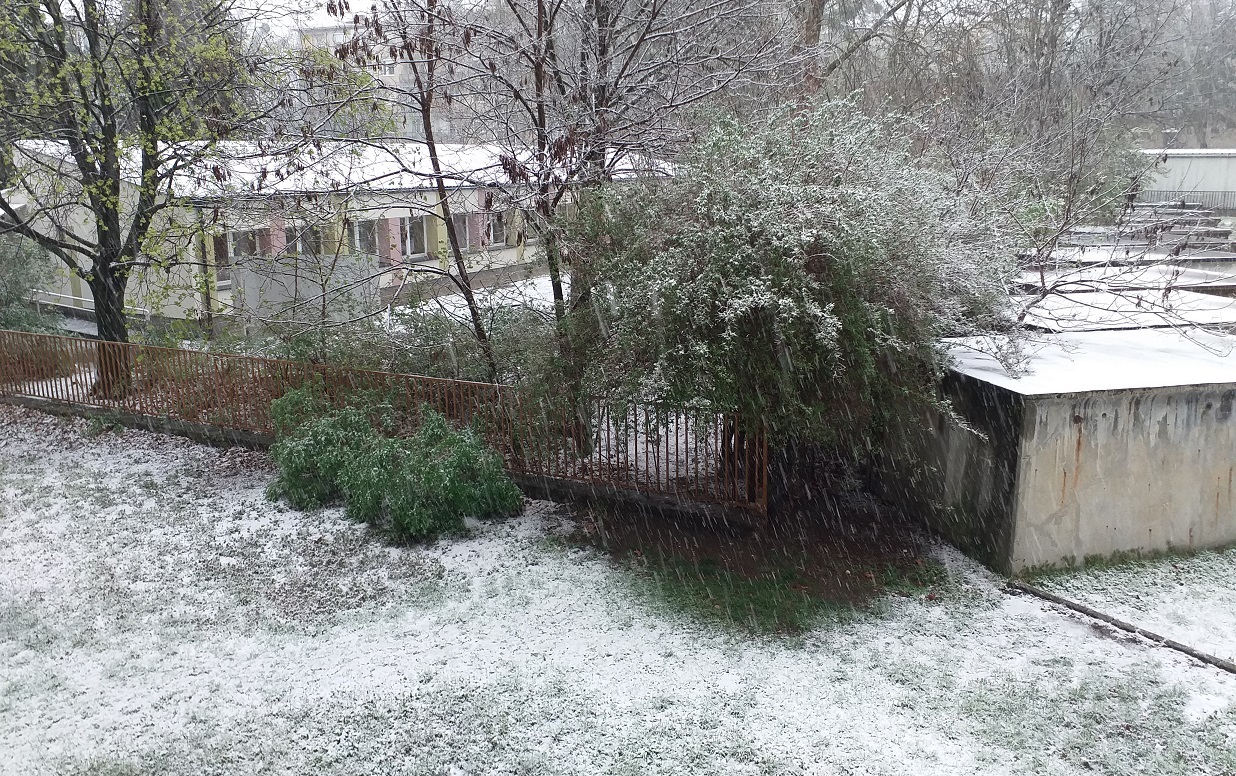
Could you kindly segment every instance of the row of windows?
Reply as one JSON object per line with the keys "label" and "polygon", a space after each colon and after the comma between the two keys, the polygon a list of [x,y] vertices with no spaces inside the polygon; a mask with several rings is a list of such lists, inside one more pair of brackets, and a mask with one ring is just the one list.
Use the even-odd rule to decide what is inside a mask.
{"label": "row of windows", "polygon": [[[216,239],[216,278],[219,288],[226,288],[231,282],[231,266],[251,257],[272,255],[269,230],[232,231]],[[503,213],[482,213],[483,222],[476,223],[477,214],[454,214],[451,221],[464,253],[475,253],[489,247],[507,245],[506,219]],[[314,257],[325,255],[327,244],[321,227],[285,227],[281,255]],[[427,257],[426,219],[433,216],[415,216],[398,219],[399,252],[405,261],[419,261]],[[382,257],[380,220],[350,221],[348,228],[348,248],[351,253]]]}
{"label": "row of windows", "polygon": [[[367,67],[369,69],[382,75],[394,75],[396,70],[396,64],[394,60],[382,61]],[[331,34],[330,40],[333,48],[336,48],[348,42],[350,38],[348,34],[341,32],[336,32]]]}

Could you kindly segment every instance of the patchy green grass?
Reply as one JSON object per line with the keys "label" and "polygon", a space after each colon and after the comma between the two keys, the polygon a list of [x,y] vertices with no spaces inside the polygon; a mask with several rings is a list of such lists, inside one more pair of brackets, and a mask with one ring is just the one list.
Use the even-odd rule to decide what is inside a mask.
{"label": "patchy green grass", "polygon": [[637,573],[636,587],[656,604],[706,621],[744,628],[753,632],[802,632],[822,622],[848,620],[856,612],[851,605],[832,602],[812,593],[799,574],[791,568],[776,569],[756,578],[749,578],[724,568],[712,559],[691,563],[678,558],[663,556],[652,558],[640,555],[629,558],[629,567]]}
{"label": "patchy green grass", "polygon": [[124,426],[117,415],[110,413],[94,414],[86,420],[86,426],[82,433],[86,438],[95,438],[107,433],[121,434],[124,430]]}
{"label": "patchy green grass", "polygon": [[1178,546],[1155,550],[1133,550],[1119,551],[1104,555],[1098,554],[1087,555],[1079,564],[1075,558],[1067,558],[1060,564],[1050,564],[1031,567],[1013,576],[1018,579],[1030,583],[1067,578],[1080,572],[1096,572],[1130,570],[1155,567],[1161,564],[1226,553],[1236,554],[1236,544],[1218,548],[1197,548]]}
{"label": "patchy green grass", "polygon": [[616,568],[623,570],[638,599],[651,608],[686,616],[698,622],[750,634],[796,634],[887,612],[889,597],[918,597],[930,602],[947,595],[953,586],[944,565],[925,554],[925,539],[908,527],[860,515],[849,526],[815,519],[779,524],[777,531],[749,531],[736,526],[711,524],[697,518],[633,511],[611,503],[575,508],[574,530],[558,540],[569,546],[586,547],[608,555]]}
{"label": "patchy green grass", "polygon": [[853,621],[857,617],[881,613],[889,595],[924,596],[933,601],[944,594],[949,582],[946,569],[936,561],[920,559],[905,565],[856,563],[841,573],[862,581],[863,592],[857,596],[853,585],[841,588],[815,576],[809,570],[786,561],[764,567],[754,573],[727,568],[723,561],[710,558],[690,560],[659,551],[646,554],[635,549],[618,561],[633,573],[633,585],[644,600],[659,608],[664,608],[706,622],[758,634],[796,634],[819,626]]}

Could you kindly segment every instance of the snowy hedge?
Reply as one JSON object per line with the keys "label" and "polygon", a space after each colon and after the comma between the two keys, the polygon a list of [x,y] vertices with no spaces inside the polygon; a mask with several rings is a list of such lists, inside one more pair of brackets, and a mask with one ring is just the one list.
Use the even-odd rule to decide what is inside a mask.
{"label": "snowy hedge", "polygon": [[941,337],[984,333],[1004,327],[1005,279],[1013,269],[1012,225],[997,203],[915,154],[895,120],[870,118],[845,102],[827,103],[807,112],[775,114],[756,126],[727,121],[716,126],[685,159],[673,180],[614,185],[584,203],[568,231],[574,287],[588,286],[588,304],[578,303],[573,333],[577,343],[592,340],[592,382],[606,391],[735,409],[752,422],[765,421],[775,437],[809,438],[832,444],[865,445],[873,428],[915,405],[930,401],[944,360]]}

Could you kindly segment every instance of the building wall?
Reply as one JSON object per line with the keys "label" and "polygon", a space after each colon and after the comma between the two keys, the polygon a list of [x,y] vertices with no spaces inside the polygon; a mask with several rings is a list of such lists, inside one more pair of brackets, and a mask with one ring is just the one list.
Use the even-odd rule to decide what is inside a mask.
{"label": "building wall", "polygon": [[1178,152],[1167,151],[1167,161],[1160,164],[1155,172],[1143,183],[1139,199],[1146,201],[1174,201],[1181,198],[1200,202],[1207,207],[1222,211],[1236,211],[1236,151],[1207,151],[1182,149]]}
{"label": "building wall", "polygon": [[[177,247],[177,251],[185,256],[184,262],[165,269],[136,269],[131,273],[126,287],[125,302],[128,313],[137,318],[156,317],[197,320],[202,308],[201,251],[200,241],[195,237],[183,236],[184,244]],[[61,260],[48,256],[52,269],[49,279],[34,295],[36,301],[62,308],[67,312],[79,311],[88,315],[93,312],[94,302],[89,285],[75,274],[71,273]],[[94,234],[91,224],[83,210],[82,216],[76,218],[76,233],[88,236]],[[169,231],[168,242],[179,240]]]}
{"label": "building wall", "polygon": [[[381,299],[422,280],[438,279],[440,275],[417,271],[417,267],[456,271],[441,208],[432,192],[378,193],[356,196],[343,203],[318,202],[316,212],[274,217],[267,224],[254,220],[252,213],[239,229],[259,229],[264,236],[259,238],[265,256],[255,257],[234,268],[230,299],[221,295],[215,311],[245,317],[313,322],[322,319],[345,320],[380,307]],[[507,233],[504,240],[482,244],[488,216],[483,190],[465,189],[451,192],[452,212],[463,216],[466,226],[461,236],[474,247],[464,255],[470,274],[518,266],[535,260],[535,248],[519,237],[524,228],[516,211],[505,212]],[[285,224],[305,226],[311,223],[333,235],[327,252],[316,261],[285,254],[282,235]],[[357,254],[350,248],[343,221],[377,221],[377,253]],[[401,219],[424,217],[426,256],[410,258],[401,255]],[[329,293],[328,309],[323,311],[316,302],[326,289]],[[217,264],[220,246],[216,244],[212,264]],[[227,224],[219,226],[222,235],[228,231]]]}
{"label": "building wall", "polygon": [[1193,386],[1026,397],[976,379],[953,374],[945,381],[945,392],[966,427],[940,414],[929,427],[903,431],[887,449],[883,474],[874,482],[881,495],[996,571],[1013,575],[1034,568],[1077,565],[1089,559],[1118,554],[1226,546],[1236,541],[1236,384]]}
{"label": "building wall", "polygon": [[[413,264],[455,272],[444,222],[440,219],[441,208],[432,192],[379,192],[350,196],[345,202],[323,197],[302,209],[277,210],[277,203],[233,205],[206,226],[206,237],[193,233],[200,216],[192,209],[176,210],[170,217],[186,227],[167,231],[181,262],[170,269],[137,270],[131,275],[125,301],[133,317],[202,320],[207,303],[212,314],[286,318],[292,305],[294,320],[317,321],[323,316],[320,307],[308,319],[309,303],[330,289],[331,309],[325,313],[328,320],[353,318],[359,311],[377,309],[384,291],[388,295],[432,274],[415,272]],[[487,216],[485,191],[478,189],[456,189],[450,193],[452,209],[466,218],[466,233],[475,247],[464,258],[471,274],[519,266],[536,260],[536,248],[519,236],[526,230],[517,211],[506,212],[506,240],[481,246]],[[94,305],[88,285],[55,261],[52,275],[36,298],[42,302],[91,313]],[[236,230],[259,230],[262,256],[233,268],[231,287],[216,284],[220,250],[219,239]],[[318,225],[326,236],[326,254],[316,262],[284,255],[283,228],[287,224]],[[400,248],[400,219],[429,215],[425,222],[428,255],[408,263]],[[343,225],[345,219],[378,221],[378,251],[373,255],[357,255],[350,249]],[[90,234],[87,212],[74,213],[77,233]]]}
{"label": "building wall", "polygon": [[1173,155],[1169,150],[1167,162],[1161,164],[1154,178],[1143,188],[1188,191],[1236,191],[1236,152],[1224,155]]}
{"label": "building wall", "polygon": [[1236,420],[1232,417],[1236,385],[1215,385],[1028,398],[1022,437],[1015,513],[1016,529],[1010,568],[1014,572],[1038,566],[1079,563],[1089,556],[1109,556],[1115,553],[1220,546],[1236,542],[1236,503],[1233,499],[1233,476],[1236,465]]}
{"label": "building wall", "polygon": [[1010,391],[952,372],[941,387],[957,416],[965,420],[964,426],[944,413],[933,411],[922,425],[903,427],[891,437],[882,459],[881,471],[872,483],[882,497],[916,517],[967,553],[999,571],[1007,571],[1014,533],[1013,516],[1023,411],[1022,398]]}

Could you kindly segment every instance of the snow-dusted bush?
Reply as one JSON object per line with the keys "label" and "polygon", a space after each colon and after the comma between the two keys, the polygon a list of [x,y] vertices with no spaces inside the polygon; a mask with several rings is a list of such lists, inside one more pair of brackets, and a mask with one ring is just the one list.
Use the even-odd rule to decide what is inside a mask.
{"label": "snow-dusted bush", "polygon": [[465,516],[482,518],[514,514],[522,507],[522,494],[504,472],[501,458],[470,429],[456,429],[439,413],[423,407],[415,431],[402,438],[388,435],[396,426],[392,407],[371,401],[335,409],[322,395],[320,385],[313,384],[293,391],[273,403],[278,438],[270,451],[280,471],[271,495],[284,497],[297,508],[313,508],[342,498],[349,517],[386,529],[399,538],[418,539],[463,532]]}
{"label": "snow-dusted bush", "polygon": [[776,113],[755,126],[725,120],[710,131],[680,165],[674,180],[616,184],[585,203],[569,232],[572,258],[592,276],[592,302],[576,316],[576,333],[594,336],[592,383],[609,391],[736,410],[749,422],[766,422],[774,437],[806,439],[853,448],[866,446],[871,430],[912,405],[931,401],[944,358],[941,337],[982,333],[1004,327],[1005,278],[1013,269],[1012,225],[998,205],[915,153],[895,119],[869,118],[848,102],[822,104],[809,111]]}

